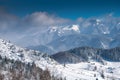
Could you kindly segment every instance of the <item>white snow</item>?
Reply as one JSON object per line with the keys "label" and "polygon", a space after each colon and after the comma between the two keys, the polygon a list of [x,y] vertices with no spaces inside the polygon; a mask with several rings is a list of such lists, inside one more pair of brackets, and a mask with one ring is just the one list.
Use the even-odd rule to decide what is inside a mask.
{"label": "white snow", "polygon": [[44,67],[54,65],[58,63],[48,57],[47,55],[44,57],[43,58],[44,55],[45,54],[38,51],[30,50],[22,48],[19,47],[5,41],[1,39],[0,40],[0,54],[2,57],[6,57],[10,59],[19,60],[23,62],[29,63],[36,62],[34,63],[38,64],[38,62],[42,69],[43,68],[44,70]]}
{"label": "white snow", "polygon": [[79,27],[79,25],[75,24],[77,25],[72,25],[71,27],[69,26],[64,27],[63,30],[65,31],[69,30],[68,31],[72,30],[78,32],[80,32]]}
{"label": "white snow", "polygon": [[56,32],[58,28],[54,26],[53,27],[49,27],[51,28],[50,31],[51,32]]}
{"label": "white snow", "polygon": [[[116,80],[120,80],[120,75],[119,77],[120,73],[120,65],[119,67],[120,63],[118,62],[106,62],[106,65],[100,64],[102,63],[94,62],[89,62],[91,63],[85,62],[80,62],[82,63],[72,64],[66,64],[66,66],[64,67],[60,65],[58,65],[56,66],[58,70],[59,73],[60,71],[63,77],[66,77],[67,80],[77,80],[75,79],[80,80],[78,79],[83,80],[96,80],[97,77],[98,79],[99,80],[110,80],[114,79]],[[102,70],[103,72],[103,73],[105,77],[106,78],[102,78],[101,76]],[[114,72],[112,73],[111,74],[109,68],[112,67],[113,69],[112,71]],[[96,71],[95,69],[96,66]]]}
{"label": "white snow", "polygon": [[[65,80],[96,80],[97,77],[98,79],[99,80],[110,80],[114,79],[116,80],[120,80],[120,62],[112,62],[104,61],[104,65],[100,63],[92,61],[88,62],[82,62],[74,64],[66,64],[65,66],[62,64],[60,64],[53,60],[48,57],[47,54],[45,57],[45,54],[41,53],[38,51],[30,50],[22,48],[19,47],[5,41],[1,39],[0,40],[0,54],[2,57],[6,57],[5,56],[10,59],[19,60],[23,62],[29,63],[28,62],[32,63],[34,61],[36,65],[44,70],[44,69],[48,68],[50,70],[51,74],[52,74],[57,77],[62,77],[67,79]],[[104,74],[105,78],[100,77],[102,72]]]}
{"label": "white snow", "polygon": [[108,49],[109,47],[109,46],[101,41],[101,43],[104,49]]}
{"label": "white snow", "polygon": [[75,31],[79,31],[79,25],[74,25],[70,28]]}
{"label": "white snow", "polygon": [[100,19],[96,19],[96,20],[97,23],[95,24],[99,25],[101,21]]}

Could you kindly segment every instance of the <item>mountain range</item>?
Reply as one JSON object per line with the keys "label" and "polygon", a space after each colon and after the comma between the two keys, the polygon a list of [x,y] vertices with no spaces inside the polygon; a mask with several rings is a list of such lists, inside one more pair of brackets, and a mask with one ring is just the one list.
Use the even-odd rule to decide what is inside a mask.
{"label": "mountain range", "polygon": [[73,48],[87,46],[96,48],[111,49],[109,48],[119,47],[120,45],[120,38],[117,36],[120,36],[120,18],[115,17],[108,15],[100,17],[93,17],[85,19],[83,18],[79,19],[79,21],[74,23],[68,24],[55,25],[49,26],[41,31],[39,30],[32,31],[31,34],[27,34],[30,36],[25,36],[16,43],[19,43],[21,46],[24,42],[24,46],[30,49],[34,49],[36,50],[43,51],[45,53],[51,54],[56,53],[60,51],[63,51],[68,50]]}

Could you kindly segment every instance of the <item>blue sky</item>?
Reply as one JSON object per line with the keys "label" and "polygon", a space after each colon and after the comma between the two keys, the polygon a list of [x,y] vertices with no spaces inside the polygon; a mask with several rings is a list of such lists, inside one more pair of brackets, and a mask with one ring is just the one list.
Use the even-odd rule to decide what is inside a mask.
{"label": "blue sky", "polygon": [[102,15],[110,13],[114,13],[114,15],[119,16],[120,16],[120,7],[119,3],[120,5],[120,0],[0,0],[0,7],[4,9],[1,9],[7,12],[21,17],[34,12],[47,12],[51,14],[52,14],[65,18],[73,19],[73,20],[78,18],[79,17],[89,17]]}

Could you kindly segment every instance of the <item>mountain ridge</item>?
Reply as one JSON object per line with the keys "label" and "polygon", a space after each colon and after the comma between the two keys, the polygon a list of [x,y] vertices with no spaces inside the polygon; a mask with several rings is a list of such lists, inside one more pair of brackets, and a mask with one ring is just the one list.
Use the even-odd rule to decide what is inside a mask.
{"label": "mountain ridge", "polygon": [[[41,32],[39,30],[38,33],[35,35],[31,37],[36,37],[31,40],[37,44],[38,45],[27,45],[29,46],[27,47],[32,46],[34,50],[34,46],[37,46],[43,45],[49,48],[49,47],[56,53],[60,51],[68,50],[72,48],[80,47],[85,46],[89,46],[98,48],[111,49],[109,48],[119,47],[120,45],[120,38],[118,37],[120,34],[120,18],[118,18],[109,15],[98,17],[87,18],[87,19],[82,18],[80,22],[78,22],[66,25],[56,25],[50,26]],[[26,39],[27,39],[27,37],[23,37]],[[60,43],[62,44],[59,44]]]}
{"label": "mountain ridge", "polygon": [[[79,47],[65,51],[59,52],[55,54],[54,53],[51,57],[60,63],[75,63],[73,62],[77,63],[76,62],[78,63],[84,61],[90,62],[88,61],[92,60],[100,62],[104,62],[104,60],[109,61],[116,62],[120,62],[120,57],[119,59],[120,55],[120,47],[113,48],[109,49],[101,49],[103,48],[99,49],[101,48],[86,47]],[[75,57],[77,60],[77,61],[73,58]],[[61,54],[63,55],[60,55]]]}

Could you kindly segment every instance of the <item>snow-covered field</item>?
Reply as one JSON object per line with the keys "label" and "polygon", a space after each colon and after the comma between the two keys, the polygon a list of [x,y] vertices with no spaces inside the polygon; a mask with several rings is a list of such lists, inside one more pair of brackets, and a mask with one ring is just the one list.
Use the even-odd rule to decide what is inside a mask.
{"label": "snow-covered field", "polygon": [[98,80],[96,79],[101,80],[114,80],[112,79],[116,80],[120,80],[120,62],[108,62],[106,60],[104,65],[100,63],[96,62],[88,62],[90,63],[86,62],[83,62],[75,64],[67,64],[63,66],[59,65],[56,66],[58,70],[58,72],[61,72],[61,75],[67,79],[68,80]]}

